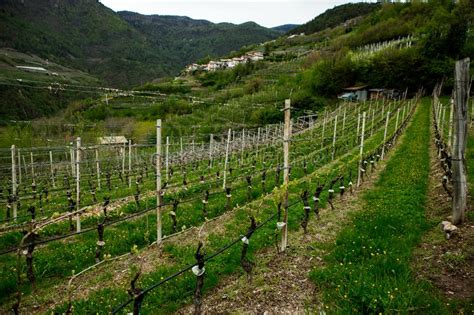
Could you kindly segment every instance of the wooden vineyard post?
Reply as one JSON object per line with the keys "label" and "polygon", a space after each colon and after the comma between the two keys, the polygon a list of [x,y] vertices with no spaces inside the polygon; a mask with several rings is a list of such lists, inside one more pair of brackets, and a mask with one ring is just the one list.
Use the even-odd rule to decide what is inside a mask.
{"label": "wooden vineyard post", "polygon": [[161,143],[162,123],[161,119],[157,119],[156,130],[157,134],[156,143],[156,160],[155,158],[156,166],[156,193],[157,203],[156,211],[157,219],[156,217],[157,223],[157,246],[159,247],[162,241],[162,224],[161,201]]}
{"label": "wooden vineyard post", "polygon": [[402,123],[404,121],[405,117],[405,106],[406,108],[405,104],[402,109]]}
{"label": "wooden vineyard post", "polygon": [[56,188],[55,181],[53,165],[53,162],[52,151],[49,151],[50,166],[51,178],[53,188]]}
{"label": "wooden vineyard post", "polygon": [[225,162],[223,178],[223,189],[226,189],[226,183],[228,164],[229,150],[231,134],[231,129],[229,129],[228,132],[227,142],[226,149],[225,158]]}
{"label": "wooden vineyard post", "polygon": [[365,126],[366,118],[366,114],[367,113],[363,112],[362,119],[362,124],[361,137],[360,146],[359,161],[358,174],[357,187],[359,187],[361,183],[361,167],[363,160],[363,154],[364,140]]}
{"label": "wooden vineyard post", "polygon": [[333,139],[332,148],[332,160],[334,160],[335,150],[336,139],[337,131],[337,123],[338,117],[337,115],[335,116],[334,125]]}
{"label": "wooden vineyard post", "polygon": [[19,150],[18,151],[17,157],[18,163],[18,183],[21,184],[22,182],[22,178],[21,161],[21,156],[20,158],[21,154]]}
{"label": "wooden vineyard post", "polygon": [[467,58],[456,62],[455,70],[454,121],[454,133],[455,137],[453,143],[452,163],[454,188],[453,199],[453,225],[461,224],[464,220],[467,207],[467,184],[465,158],[465,154],[467,143],[467,109],[469,94],[469,73],[470,59]]}
{"label": "wooden vineyard post", "polygon": [[183,140],[181,136],[180,139],[180,162],[182,168],[183,162]]}
{"label": "wooden vineyard post", "polygon": [[262,129],[258,128],[257,136],[256,145],[256,150],[255,159],[257,162],[258,158],[259,150],[260,134],[261,130]]}
{"label": "wooden vineyard post", "polygon": [[360,111],[358,114],[357,129],[356,144],[359,139],[360,124],[361,116]]}
{"label": "wooden vineyard post", "polygon": [[385,126],[383,142],[381,157],[382,161],[384,159],[385,151],[385,145],[387,134],[387,132],[389,121],[390,112],[387,112],[387,114]]}
{"label": "wooden vineyard post", "polygon": [[[81,156],[80,152],[81,148],[81,138],[79,137],[77,138],[76,149],[76,209],[78,212],[80,208],[80,166]],[[79,212],[76,215],[76,231],[79,232],[81,231],[81,227],[80,214]]]}
{"label": "wooden vineyard post", "polygon": [[13,217],[15,221],[17,217],[17,190],[16,165],[16,160],[15,156],[16,152],[16,148],[15,145],[12,145],[11,148],[12,168],[12,194],[14,199],[15,197],[13,204]]}
{"label": "wooden vineyard post", "polygon": [[285,187],[284,206],[285,208],[283,221],[284,225],[282,231],[281,252],[285,251],[287,246],[288,228],[287,229],[288,221],[288,200],[289,168],[289,149],[290,141],[291,133],[290,135],[291,125],[291,102],[288,98],[285,102],[284,117],[285,118],[284,131],[283,147],[284,151],[284,183]]}
{"label": "wooden vineyard post", "polygon": [[450,113],[448,125],[448,144],[447,144],[450,149],[452,149],[452,133],[454,125],[453,123],[454,107],[454,99],[451,98],[450,103]]}
{"label": "wooden vineyard post", "polygon": [[166,140],[165,155],[166,153],[165,160],[165,164],[166,180],[168,183],[169,179],[169,138],[167,135]]}
{"label": "wooden vineyard post", "polygon": [[321,144],[321,149],[323,148],[324,144],[324,135],[325,131],[326,117],[326,110],[324,114],[323,125],[322,129]]}
{"label": "wooden vineyard post", "polygon": [[125,173],[125,164],[126,148],[126,143],[123,143],[123,145],[121,149],[122,157],[122,177]]}
{"label": "wooden vineyard post", "polygon": [[74,178],[76,177],[75,162],[75,156],[74,151],[73,142],[71,142],[70,153],[70,159],[71,167],[72,177]]}
{"label": "wooden vineyard post", "polygon": [[130,138],[128,141],[128,178],[129,184],[128,182],[129,188],[131,188],[131,176],[132,178],[131,166],[132,146]]}
{"label": "wooden vineyard post", "polygon": [[343,119],[342,128],[342,133],[341,137],[344,137],[345,133],[345,129],[346,117],[346,109],[348,108],[344,107]]}
{"label": "wooden vineyard post", "polygon": [[371,129],[371,134],[370,132],[371,137],[373,135],[374,125],[375,109],[376,108],[373,108],[372,113]]}
{"label": "wooden vineyard post", "polygon": [[400,108],[398,108],[397,113],[396,119],[395,132],[396,132],[398,128],[399,116],[400,112]]}
{"label": "wooden vineyard post", "polygon": [[31,167],[32,179],[32,183],[34,184],[36,183],[35,179],[35,175],[34,160],[33,152],[30,152]]}
{"label": "wooden vineyard post", "polygon": [[212,168],[212,164],[213,160],[212,162],[213,154],[212,150],[213,142],[213,134],[210,134],[209,152],[209,167]]}
{"label": "wooden vineyard post", "polygon": [[95,149],[96,168],[98,186],[99,192],[101,189],[101,182],[100,175],[101,171],[100,168],[99,155],[99,151],[97,146]]}
{"label": "wooden vineyard post", "polygon": [[27,165],[25,160],[25,156],[23,154],[22,156],[23,166],[24,168],[25,176],[27,176]]}

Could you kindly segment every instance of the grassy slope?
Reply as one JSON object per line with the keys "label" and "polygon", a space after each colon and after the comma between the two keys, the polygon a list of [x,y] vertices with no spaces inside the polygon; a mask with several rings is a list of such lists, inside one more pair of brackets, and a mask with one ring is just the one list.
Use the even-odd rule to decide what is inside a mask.
{"label": "grassy slope", "polygon": [[413,250],[427,226],[424,215],[429,169],[429,100],[425,100],[418,110],[402,144],[387,166],[386,170],[382,173],[376,188],[363,196],[366,202],[365,210],[355,215],[352,223],[341,232],[327,259],[327,268],[312,271],[312,278],[323,291],[324,301],[328,303],[328,307],[335,308],[341,313],[358,312],[400,312],[413,311],[431,313],[441,313],[446,311],[426,283],[415,282],[410,267],[410,258]]}

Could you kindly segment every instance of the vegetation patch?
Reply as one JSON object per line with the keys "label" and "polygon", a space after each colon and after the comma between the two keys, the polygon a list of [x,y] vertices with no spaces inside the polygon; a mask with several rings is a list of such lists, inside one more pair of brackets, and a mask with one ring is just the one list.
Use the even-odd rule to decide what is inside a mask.
{"label": "vegetation patch", "polygon": [[447,313],[446,309],[432,291],[432,287],[426,282],[416,281],[410,266],[410,260],[414,246],[418,243],[427,226],[424,210],[428,185],[429,163],[429,101],[425,100],[415,115],[406,137],[382,174],[376,188],[363,196],[366,203],[365,210],[354,215],[352,223],[341,231],[331,252],[326,258],[327,267],[312,271],[311,277],[322,291],[324,301],[329,308],[336,309],[342,313],[361,312],[404,312],[411,311],[429,313]]}

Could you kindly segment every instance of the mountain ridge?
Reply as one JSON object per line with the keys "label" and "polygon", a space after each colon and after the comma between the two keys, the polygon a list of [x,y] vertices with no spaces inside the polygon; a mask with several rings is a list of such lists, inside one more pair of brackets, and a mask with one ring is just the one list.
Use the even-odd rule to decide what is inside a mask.
{"label": "mountain ridge", "polygon": [[[152,32],[143,33],[144,25],[139,30],[136,25],[150,19],[143,15],[136,13],[131,21],[132,13],[116,12],[95,0],[69,0],[65,1],[51,0],[5,0],[0,3],[0,29],[4,30],[0,35],[0,45],[22,52],[35,54],[45,59],[50,59],[57,63],[79,69],[98,77],[110,85],[120,87],[131,87],[157,78],[178,74],[184,65],[209,55],[220,55],[239,49],[243,46],[278,37],[282,33],[247,22],[240,25],[227,24],[219,24],[177,16],[160,17],[162,28],[154,24]],[[174,23],[179,25],[188,24],[186,31],[190,34],[197,33],[203,37],[195,37],[192,42],[179,40],[179,44],[174,44],[177,33]],[[199,31],[193,28],[205,28]],[[212,35],[204,36],[206,32]],[[221,32],[227,32],[224,37]],[[215,50],[213,42],[217,43]],[[157,20],[152,18],[153,23]]]}

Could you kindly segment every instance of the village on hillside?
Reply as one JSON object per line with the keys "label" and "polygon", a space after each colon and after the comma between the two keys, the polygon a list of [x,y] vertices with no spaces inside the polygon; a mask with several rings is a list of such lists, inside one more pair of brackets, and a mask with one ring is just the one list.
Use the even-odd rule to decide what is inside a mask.
{"label": "village on hillside", "polygon": [[212,60],[205,64],[195,64],[188,65],[185,69],[183,73],[190,74],[196,71],[208,71],[210,72],[218,70],[230,69],[235,67],[240,64],[244,64],[248,62],[254,62],[264,60],[264,56],[263,52],[257,51],[251,51],[239,57],[230,58],[228,59]]}

